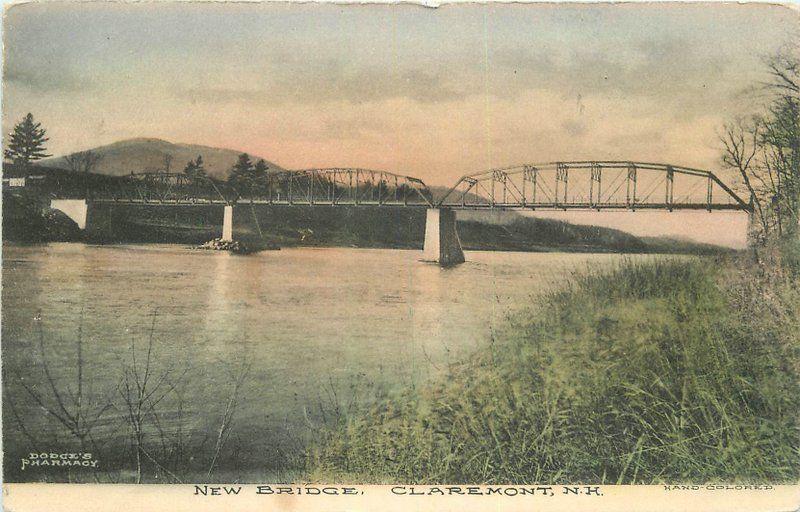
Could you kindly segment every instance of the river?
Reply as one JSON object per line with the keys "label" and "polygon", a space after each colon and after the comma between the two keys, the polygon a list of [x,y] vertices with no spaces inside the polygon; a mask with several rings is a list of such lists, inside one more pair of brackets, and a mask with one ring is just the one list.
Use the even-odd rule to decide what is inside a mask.
{"label": "river", "polygon": [[18,422],[44,444],[60,442],[58,422],[30,400],[18,379],[24,379],[47,399],[45,363],[63,396],[74,396],[77,388],[77,342],[80,336],[84,408],[99,411],[105,401],[114,403],[96,427],[108,429],[107,435],[125,435],[111,428],[113,417],[124,418],[119,389],[126,368],[130,371],[135,355],[138,373],[142,376],[150,338],[150,387],[161,386],[156,395],[174,388],[180,395],[179,411],[174,391],[158,406],[167,408],[161,419],[164,424],[181,422],[181,429],[214,439],[238,376],[246,372],[237,396],[231,443],[238,443],[238,459],[243,466],[281,466],[317,426],[342,413],[369,403],[378,393],[414,388],[485,344],[511,314],[532,304],[532,299],[560,284],[573,272],[610,266],[624,257],[611,254],[468,252],[466,264],[448,269],[420,262],[421,251],[335,248],[295,248],[242,256],[172,245],[133,245],[99,246],[66,243],[34,246],[3,246],[2,338],[6,393],[16,405],[13,417],[5,407],[5,443],[7,450],[26,445]]}

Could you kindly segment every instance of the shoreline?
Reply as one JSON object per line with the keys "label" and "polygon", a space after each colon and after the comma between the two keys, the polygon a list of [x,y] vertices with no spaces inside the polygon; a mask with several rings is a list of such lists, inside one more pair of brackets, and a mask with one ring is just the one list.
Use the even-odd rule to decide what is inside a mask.
{"label": "shoreline", "polygon": [[[488,253],[492,252],[530,254],[551,254],[555,253],[572,254],[608,254],[631,255],[702,256],[707,254],[688,251],[684,252],[636,251],[622,252],[609,249],[593,247],[550,246],[539,249],[524,250],[516,248],[476,248],[464,246],[463,250],[467,252]],[[86,240],[60,240],[38,241],[16,240],[2,239],[2,245],[24,247],[45,246],[51,244],[79,244],[96,247],[143,246],[157,246],[195,248],[196,244],[180,242],[146,241],[132,241],[116,240],[112,241]],[[344,249],[416,251],[422,251],[422,247],[375,245],[321,244],[288,244],[280,245],[281,249]],[[743,253],[746,249],[739,249],[719,247],[717,255]]]}
{"label": "shoreline", "polygon": [[[410,484],[462,484],[484,482],[518,484],[584,482],[611,484],[703,482],[793,482],[800,473],[796,411],[800,409],[800,377],[790,369],[798,366],[796,326],[784,324],[778,315],[800,315],[800,298],[790,279],[743,274],[755,266],[743,255],[711,261],[706,260],[623,263],[615,269],[577,275],[570,284],[533,302],[510,319],[492,338],[488,346],[448,369],[448,375],[423,387],[387,396],[379,405],[357,412],[310,447],[307,479],[312,482],[361,481],[378,484],[401,481]],[[777,302],[768,310],[758,300],[760,293],[771,293]],[[777,430],[767,433],[760,425],[767,423]],[[758,307],[759,317],[743,313]],[[722,277],[734,271],[734,280]]]}

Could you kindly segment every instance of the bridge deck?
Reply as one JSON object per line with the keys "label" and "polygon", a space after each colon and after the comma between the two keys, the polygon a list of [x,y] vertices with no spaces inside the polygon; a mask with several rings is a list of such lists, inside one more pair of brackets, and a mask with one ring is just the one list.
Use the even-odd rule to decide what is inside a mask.
{"label": "bridge deck", "polygon": [[[608,210],[668,210],[704,210],[708,211],[717,210],[739,211],[746,210],[739,204],[729,203],[684,203],[678,204],[656,203],[639,203],[635,204],[613,203],[594,204],[584,203],[570,203],[566,204],[548,203],[532,203],[523,205],[514,203],[476,204],[446,203],[437,207],[458,210],[516,210],[520,211],[527,210],[562,211],[573,210],[595,211]],[[421,203],[399,203],[368,201],[353,202],[341,201],[334,202],[321,200],[312,202],[300,200],[289,201],[243,200],[234,204],[244,206],[251,204],[258,205],[290,206],[347,206],[352,207],[367,206],[415,208],[429,208],[432,206]],[[229,203],[221,200],[173,200],[153,201],[130,199],[89,199],[91,203],[110,204],[129,204],[155,206],[190,206],[213,205],[223,206]]]}
{"label": "bridge deck", "polygon": [[656,163],[621,161],[570,161],[532,164],[490,170],[462,176],[444,195],[434,199],[432,191],[420,179],[381,171],[355,168],[329,168],[269,173],[259,179],[224,181],[203,177],[192,177],[182,173],[143,173],[122,177],[102,190],[92,191],[91,201],[98,203],[119,203],[157,205],[248,204],[267,204],[281,206],[366,206],[420,208],[445,208],[461,210],[582,210],[591,211],[614,210],[734,210],[751,211],[752,207],[712,173],[697,169]]}

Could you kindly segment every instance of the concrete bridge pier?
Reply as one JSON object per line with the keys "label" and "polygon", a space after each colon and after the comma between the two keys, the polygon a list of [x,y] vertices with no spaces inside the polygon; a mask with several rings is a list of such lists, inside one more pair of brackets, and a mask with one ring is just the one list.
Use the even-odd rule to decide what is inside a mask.
{"label": "concrete bridge pier", "polygon": [[224,206],[223,219],[223,224],[221,240],[229,242],[233,241],[233,206],[231,205]]}
{"label": "concrete bridge pier", "polygon": [[423,261],[435,262],[443,266],[449,266],[463,263],[465,259],[456,227],[456,220],[455,211],[445,208],[428,208],[426,218],[426,226],[423,253]]}
{"label": "concrete bridge pier", "polygon": [[65,214],[76,223],[81,230],[85,230],[88,222],[89,204],[85,199],[52,199],[50,205],[51,209],[58,210]]}

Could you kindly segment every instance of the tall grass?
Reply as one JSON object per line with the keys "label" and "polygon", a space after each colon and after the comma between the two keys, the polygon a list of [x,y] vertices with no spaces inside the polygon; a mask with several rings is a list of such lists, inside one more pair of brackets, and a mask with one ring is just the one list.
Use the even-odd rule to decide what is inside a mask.
{"label": "tall grass", "polygon": [[799,379],[800,296],[794,279],[757,277],[751,264],[683,259],[625,263],[613,271],[577,275],[568,288],[552,294],[532,313],[515,318],[481,354],[451,369],[448,377],[423,389],[390,398],[325,435],[308,453],[309,478],[328,481],[446,483],[556,483],[560,482],[635,483],[729,481],[734,482],[795,481],[800,476]]}

